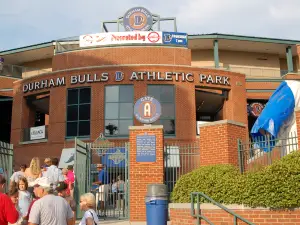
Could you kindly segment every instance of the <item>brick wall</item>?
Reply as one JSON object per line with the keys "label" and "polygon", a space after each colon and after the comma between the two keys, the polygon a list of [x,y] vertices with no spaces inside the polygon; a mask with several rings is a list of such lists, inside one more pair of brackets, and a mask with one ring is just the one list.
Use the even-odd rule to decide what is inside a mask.
{"label": "brick wall", "polygon": [[69,52],[62,54],[55,55],[52,62],[53,66],[53,71],[71,68],[75,68],[92,66],[111,65],[134,64],[156,64],[179,65],[191,65],[191,50],[184,48],[160,47],[161,46],[151,47],[138,46],[132,47],[129,46],[125,47],[111,47],[77,51]]}
{"label": "brick wall", "polygon": [[205,124],[200,125],[200,162],[201,166],[219,164],[229,164],[238,165],[238,152],[237,139],[245,140],[247,132],[245,124],[238,123],[231,121],[224,120],[211,123]]}
{"label": "brick wall", "polygon": [[[219,70],[195,68],[193,67],[173,66],[133,65],[131,66],[120,66],[84,69],[76,71],[71,71],[52,73],[26,79],[14,83],[14,98],[11,135],[12,144],[14,144],[16,164],[24,160],[24,151],[26,151],[26,163],[29,163],[28,159],[41,154],[37,151],[34,155],[34,151],[27,151],[31,144],[27,145],[22,144],[22,130],[31,126],[33,118],[25,101],[24,97],[29,95],[41,93],[48,91],[50,92],[50,108],[48,132],[48,142],[39,144],[48,153],[52,152],[60,156],[61,146],[68,146],[70,141],[65,140],[66,122],[66,97],[67,89],[71,88],[87,86],[91,87],[92,94],[91,97],[91,131],[90,140],[94,141],[104,129],[104,90],[106,85],[132,84],[134,87],[134,101],[147,94],[147,84],[172,84],[175,86],[176,118],[176,123],[175,127],[176,133],[176,137],[167,140],[171,142],[180,141],[196,141],[196,118],[195,89],[197,85],[203,88],[215,88],[231,90],[236,88],[235,82],[239,81],[244,84],[245,80],[244,75]],[[190,72],[194,74],[194,82],[162,81],[130,81],[129,76],[134,71],[153,71],[162,72],[175,71],[187,73]],[[62,77],[63,75],[66,79],[66,85],[45,90],[32,91],[24,94],[22,91],[22,85],[41,80]],[[72,85],[70,83],[70,76],[81,74],[100,74],[107,71],[110,74],[109,81],[105,82],[88,83]],[[225,76],[229,76],[232,81],[231,86],[226,86],[203,83],[199,83],[199,73],[207,74]],[[230,97],[228,102],[235,101],[234,106],[235,113],[226,114],[226,119],[234,120],[243,123],[247,123],[246,108],[242,105],[238,105],[234,98]],[[120,82],[114,81],[114,73],[117,71],[123,71],[125,75],[124,81]],[[137,126],[142,125],[135,119],[133,125]],[[32,144],[34,149],[37,144]],[[245,89],[241,90],[245,93]]]}
{"label": "brick wall", "polygon": [[[146,221],[146,217],[145,198],[147,191],[147,185],[155,183],[159,184],[163,184],[164,180],[164,169],[163,150],[164,146],[163,133],[163,126],[159,125],[147,128],[143,126],[130,127],[130,142],[129,163],[130,167],[129,172],[130,194],[129,192],[130,204],[130,222],[139,221]],[[136,162],[136,139],[137,135],[144,135],[145,133],[156,136],[156,162]]]}
{"label": "brick wall", "polygon": [[[296,209],[287,211],[272,210],[261,208],[254,209],[241,206],[228,206],[228,208],[244,218],[248,220],[256,225],[300,225],[300,209]],[[171,225],[196,225],[196,219],[191,216],[190,204],[170,204],[170,215]],[[214,225],[234,225],[234,221],[232,216],[223,210],[216,207],[211,204],[201,204],[201,211],[202,215],[206,216]],[[246,225],[246,223],[239,220],[237,225]],[[200,224],[203,225],[209,224],[202,220]]]}

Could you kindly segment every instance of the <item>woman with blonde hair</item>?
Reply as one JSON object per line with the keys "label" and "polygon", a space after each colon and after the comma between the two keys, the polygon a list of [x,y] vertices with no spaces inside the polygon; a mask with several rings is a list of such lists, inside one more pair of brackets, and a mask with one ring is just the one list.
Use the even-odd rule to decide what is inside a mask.
{"label": "woman with blonde hair", "polygon": [[79,225],[97,225],[99,222],[96,212],[95,213],[96,201],[95,196],[91,193],[85,193],[87,194],[83,194],[80,198],[80,209],[83,211],[85,211],[84,215]]}
{"label": "woman with blonde hair", "polygon": [[[37,178],[41,177],[41,172],[40,161],[38,157],[33,157],[35,158],[32,158],[29,168],[26,169],[24,174],[27,180],[29,184],[30,183],[34,182]],[[28,190],[32,195],[33,193],[33,187],[28,186]]]}

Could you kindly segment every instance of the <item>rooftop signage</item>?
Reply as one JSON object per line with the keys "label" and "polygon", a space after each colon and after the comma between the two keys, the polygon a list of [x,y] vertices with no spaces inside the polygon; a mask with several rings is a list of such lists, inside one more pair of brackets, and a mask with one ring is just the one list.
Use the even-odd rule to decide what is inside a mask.
{"label": "rooftop signage", "polygon": [[[168,72],[146,71],[134,71],[130,73],[125,73],[121,71],[117,71],[113,73],[106,72],[90,74],[74,75],[69,76],[70,85],[102,82],[115,81],[119,82],[126,81],[162,81],[169,82],[167,81],[176,82],[188,82],[193,83],[195,80],[195,76],[198,76],[199,83],[213,84],[215,85],[230,86],[229,77],[225,76],[205,74],[200,74],[177,72]],[[38,90],[47,89],[60,86],[65,86],[67,80],[65,76],[52,79],[47,79],[28,83],[23,85],[23,92],[25,93],[30,91],[34,91]]]}
{"label": "rooftop signage", "polygon": [[113,45],[136,44],[159,44],[174,45],[187,46],[188,35],[185,33],[172,32],[150,31],[138,31],[134,32],[113,32],[101,33],[81,35],[79,39],[79,43],[80,47],[89,47],[98,46]]}
{"label": "rooftop signage", "polygon": [[123,18],[123,25],[126,31],[148,31],[152,28],[153,24],[153,17],[150,11],[143,7],[136,7],[129,9],[125,14]]}

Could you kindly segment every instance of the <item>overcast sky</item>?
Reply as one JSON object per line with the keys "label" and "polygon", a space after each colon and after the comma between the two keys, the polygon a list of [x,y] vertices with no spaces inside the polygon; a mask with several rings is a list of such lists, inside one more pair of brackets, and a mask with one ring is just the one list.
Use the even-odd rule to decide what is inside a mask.
{"label": "overcast sky", "polygon": [[[292,39],[300,40],[300,0],[198,0],[112,0],[108,1],[96,0],[0,0],[0,51],[49,41],[62,38],[76,36],[83,34],[101,32],[101,22],[107,20],[113,20],[122,15],[130,8],[137,6],[143,6],[155,14],[159,14],[163,17],[177,17],[177,23],[178,31],[194,34],[217,33],[233,34],[255,36],[279,38]],[[169,23],[161,26],[166,30],[171,30],[171,24]],[[115,27],[110,27],[113,32]]]}

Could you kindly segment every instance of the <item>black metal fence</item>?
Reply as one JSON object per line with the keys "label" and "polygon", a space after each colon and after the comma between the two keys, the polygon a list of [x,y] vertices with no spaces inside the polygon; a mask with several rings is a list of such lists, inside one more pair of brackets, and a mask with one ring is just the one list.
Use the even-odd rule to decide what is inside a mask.
{"label": "black metal fence", "polygon": [[13,170],[13,145],[8,143],[2,142],[0,140],[0,174],[4,176],[5,177],[7,181],[7,185],[6,190],[8,190],[9,180],[10,176],[11,177]]}
{"label": "black metal fence", "polygon": [[177,181],[181,176],[190,172],[195,169],[200,168],[200,151],[198,142],[194,142],[190,143],[183,143],[165,144],[164,151],[165,180],[164,181],[168,188],[169,195],[173,190]]}
{"label": "black metal fence", "polygon": [[273,161],[281,158],[293,152],[298,150],[298,139],[297,134],[293,132],[289,134],[286,138],[272,138],[268,135],[252,139],[245,142],[238,140],[238,152],[239,166],[241,173],[251,170],[257,170],[265,166],[272,164]]}

